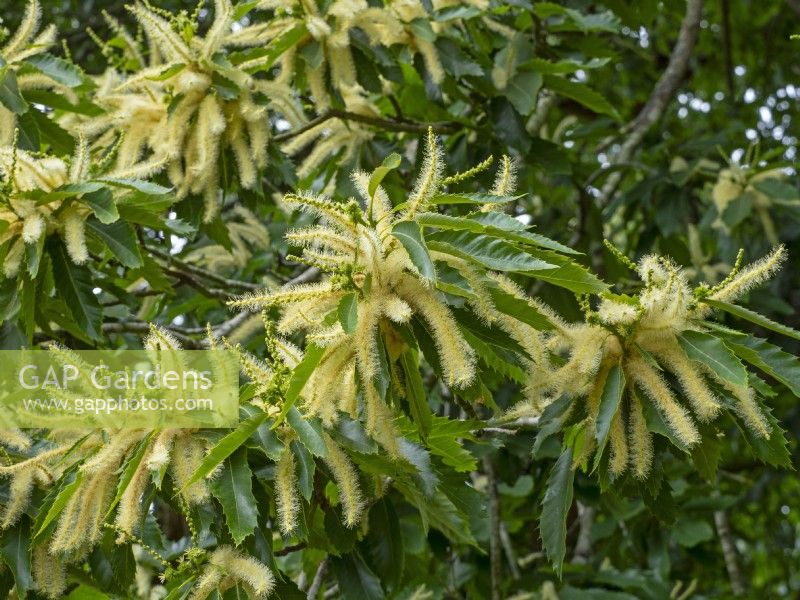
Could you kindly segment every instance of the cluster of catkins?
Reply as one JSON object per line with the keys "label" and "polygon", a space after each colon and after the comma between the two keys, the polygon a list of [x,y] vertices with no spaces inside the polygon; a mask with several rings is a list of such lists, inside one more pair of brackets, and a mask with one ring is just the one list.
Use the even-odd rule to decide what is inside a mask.
{"label": "cluster of catkins", "polygon": [[537,363],[533,371],[526,408],[537,414],[564,394],[584,402],[572,402],[567,411],[585,411],[585,441],[575,462],[582,463],[597,449],[595,434],[604,386],[611,370],[617,365],[621,367],[625,385],[622,407],[614,415],[609,434],[610,456],[608,472],[615,477],[629,470],[638,478],[645,478],[651,469],[653,457],[653,440],[646,420],[647,402],[658,412],[676,440],[688,449],[701,441],[697,423],[707,423],[719,414],[723,406],[722,394],[732,399],[735,411],[756,436],[769,439],[770,427],[756,400],[754,389],[747,384],[736,385],[713,369],[689,356],[680,340],[683,333],[709,331],[705,321],[713,309],[702,299],[731,302],[771,277],[780,267],[785,255],[784,247],[777,247],[771,254],[744,268],[737,266],[729,276],[714,287],[703,284],[692,290],[685,273],[668,258],[652,255],[642,258],[638,264],[629,263],[645,285],[636,296],[606,296],[596,311],[588,310],[584,323],[566,323],[556,313],[541,305],[540,310],[546,313],[555,329],[538,336],[544,350],[565,359],[560,361]]}
{"label": "cluster of catkins", "polygon": [[[447,303],[429,279],[421,274],[404,247],[392,233],[395,224],[417,220],[432,204],[432,199],[447,183],[462,180],[464,176],[445,177],[442,152],[433,133],[429,131],[424,163],[414,189],[400,208],[394,208],[381,185],[369,194],[369,174],[356,171],[351,179],[362,200],[364,208],[353,198],[347,204],[308,194],[285,196],[286,205],[320,218],[318,224],[289,231],[286,239],[303,249],[302,261],[317,267],[326,274],[319,283],[304,284],[277,291],[250,294],[228,304],[246,309],[278,307],[283,311],[276,328],[283,336],[305,331],[307,341],[323,348],[325,352],[304,388],[304,409],[329,425],[335,422],[339,410],[357,419],[361,413],[358,398],[362,390],[366,431],[393,456],[400,455],[399,438],[392,413],[375,382],[381,366],[378,336],[384,340],[394,383],[402,381],[394,366],[407,347],[398,328],[417,316],[426,323],[434,340],[446,383],[459,387],[467,386],[474,378],[476,355],[463,335]],[[474,290],[476,311],[486,322],[496,322],[535,357],[537,350],[528,345],[535,333],[531,327],[494,309],[487,287],[493,284],[518,297],[524,296],[514,283],[503,276],[480,271],[468,261],[448,254],[433,252],[432,257],[457,269]],[[355,294],[357,323],[352,331],[345,331],[340,320],[331,322],[328,317],[347,294]],[[514,180],[511,161],[505,157],[491,194],[501,196],[512,192]],[[401,384],[396,386],[398,393],[405,393]]]}
{"label": "cluster of catkins", "polygon": [[[0,438],[4,446],[14,449],[22,457],[11,464],[0,467],[0,477],[10,478],[10,499],[0,517],[0,527],[7,528],[15,524],[27,508],[34,486],[48,487],[60,479],[64,485],[61,494],[71,489],[49,535],[41,537],[32,550],[32,571],[37,589],[48,597],[61,598],[66,585],[66,566],[82,561],[100,541],[106,527],[117,532],[118,541],[143,543],[138,537],[146,508],[143,498],[146,487],[157,474],[169,470],[179,501],[187,508],[210,500],[206,480],[191,481],[207,452],[206,442],[191,429],[168,429],[154,430],[105,428],[89,430],[53,430],[45,443],[32,448],[30,440],[23,433],[7,430]],[[272,586],[272,576],[266,567],[240,555],[230,548],[221,547],[210,556],[209,573],[198,580],[195,597],[204,599],[217,584],[226,587],[238,581],[259,592],[254,597],[265,595]],[[150,350],[177,349],[179,345],[169,333],[154,327],[143,345]],[[63,348],[51,347],[56,359],[60,357],[68,364],[81,364],[74,354]],[[130,477],[120,494],[119,481],[123,476]]]}

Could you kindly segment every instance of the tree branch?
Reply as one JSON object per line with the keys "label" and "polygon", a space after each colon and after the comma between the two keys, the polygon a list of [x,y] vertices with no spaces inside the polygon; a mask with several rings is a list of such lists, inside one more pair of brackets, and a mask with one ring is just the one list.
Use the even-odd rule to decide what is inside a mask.
{"label": "tree branch", "polygon": [[742,575],[739,569],[735,546],[727,514],[724,510],[714,511],[714,519],[729,578],[732,591],[734,596],[741,596],[745,595],[746,589]]}
{"label": "tree branch", "polygon": [[316,599],[324,581],[328,568],[328,559],[327,557],[320,563],[307,594],[308,600],[316,600]]}
{"label": "tree branch", "polygon": [[170,254],[152,246],[145,246],[145,249],[152,254],[173,265],[174,269],[207,279],[225,287],[232,287],[250,291],[255,291],[263,288],[263,285],[237,280],[227,278],[202,268],[185,262]]}
{"label": "tree branch", "polygon": [[490,544],[491,586],[491,600],[501,600],[502,596],[501,590],[502,570],[502,543],[500,531],[500,506],[495,469],[490,456],[485,456],[483,460],[484,470],[488,479],[487,485],[489,500]]}
{"label": "tree branch", "polygon": [[[660,119],[686,74],[690,57],[697,39],[703,4],[703,0],[687,0],[687,8],[676,42],[665,70],[654,87],[646,104],[635,118],[623,128],[622,133],[627,135],[618,152],[611,160],[611,166],[628,162],[635,151],[640,145],[649,129]],[[622,178],[622,173],[616,170],[608,178],[602,188],[598,201],[603,206],[613,197]]]}

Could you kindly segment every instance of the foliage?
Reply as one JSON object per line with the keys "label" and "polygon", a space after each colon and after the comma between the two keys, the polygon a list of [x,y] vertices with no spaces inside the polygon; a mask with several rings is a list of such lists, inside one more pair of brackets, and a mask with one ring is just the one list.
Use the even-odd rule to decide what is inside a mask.
{"label": "foliage", "polygon": [[[310,598],[651,598],[798,593],[797,510],[786,499],[797,495],[797,400],[800,390],[793,268],[780,268],[798,254],[796,139],[786,134],[797,107],[787,2],[708,4],[698,2],[549,2],[466,0],[140,2],[97,9],[93,2],[29,0],[27,6],[5,5],[0,41],[0,348],[230,348],[241,359],[240,422],[234,430],[0,430],[0,593],[3,597]],[[73,17],[89,28],[74,35]]]}

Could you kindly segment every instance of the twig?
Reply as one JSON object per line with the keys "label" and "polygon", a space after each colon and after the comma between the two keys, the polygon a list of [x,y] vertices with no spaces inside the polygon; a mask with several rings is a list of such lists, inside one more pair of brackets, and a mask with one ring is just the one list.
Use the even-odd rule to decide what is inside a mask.
{"label": "twig", "polygon": [[[140,321],[124,321],[122,322],[102,323],[102,331],[105,333],[128,333],[145,334],[150,332],[151,323]],[[166,327],[181,345],[186,348],[195,349],[200,348],[200,344],[192,338],[170,327]]]}
{"label": "twig", "polygon": [[734,596],[741,596],[745,595],[746,590],[743,578],[740,570],[738,564],[734,542],[727,514],[724,510],[719,510],[714,512],[714,519],[716,528],[720,539],[720,543],[731,586],[732,592]]}
{"label": "twig", "polygon": [[483,465],[488,481],[487,485],[489,500],[490,544],[491,586],[491,600],[501,600],[502,558],[502,545],[500,531],[500,506],[495,469],[490,456],[484,456]]}
{"label": "twig", "polygon": [[800,18],[800,0],[786,0],[788,5],[799,18]]}
{"label": "twig", "polygon": [[273,556],[284,556],[294,552],[302,550],[306,548],[307,544],[304,542],[300,542],[293,545],[285,546],[284,548],[274,551]]}
{"label": "twig", "polygon": [[327,557],[320,563],[307,594],[308,600],[316,600],[316,599],[324,581],[325,575],[326,577],[328,566],[328,559]]}
{"label": "twig", "polygon": [[272,140],[279,143],[296,137],[333,118],[361,123],[388,131],[418,133],[425,133],[429,128],[438,133],[453,133],[468,125],[453,121],[439,122],[419,122],[406,119],[388,119],[359,114],[339,109],[332,109],[305,124],[302,127],[273,136]]}
{"label": "twig", "polygon": [[[646,104],[639,113],[622,131],[627,137],[620,147],[619,151],[611,160],[612,165],[629,161],[634,152],[642,142],[647,132],[661,117],[686,74],[690,57],[697,38],[701,16],[703,0],[687,0],[687,8],[676,42],[665,70],[654,87]],[[616,170],[608,178],[602,188],[597,202],[601,205],[606,205],[616,191],[623,174]]]}
{"label": "twig", "polygon": [[191,264],[187,263],[168,253],[156,248],[150,246],[146,246],[147,251],[172,264],[175,269],[189,273],[209,280],[226,287],[233,287],[251,291],[255,291],[263,288],[262,285],[252,283],[238,280],[230,279]]}

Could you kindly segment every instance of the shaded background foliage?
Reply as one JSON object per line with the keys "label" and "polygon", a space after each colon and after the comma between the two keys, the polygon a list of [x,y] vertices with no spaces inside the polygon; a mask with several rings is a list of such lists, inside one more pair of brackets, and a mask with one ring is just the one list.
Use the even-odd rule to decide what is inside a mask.
{"label": "shaded background foliage", "polygon": [[[422,74],[416,83],[399,89],[394,106],[380,107],[388,115],[399,108],[403,116],[416,121],[455,121],[454,129],[445,136],[448,165],[461,171],[490,155],[512,154],[517,161],[521,199],[514,208],[542,233],[585,252],[589,265],[611,282],[627,276],[624,269],[601,244],[608,237],[631,257],[660,251],[697,272],[714,265],[731,265],[740,246],[752,260],[771,247],[750,196],[719,216],[711,192],[725,163],[754,160],[758,170],[784,168],[785,178],[771,190],[769,213],[792,258],[773,285],[752,293],[749,306],[787,325],[800,325],[800,205],[796,167],[800,63],[791,34],[800,33],[800,10],[795,1],[714,0],[704,3],[698,38],[685,76],[658,123],[647,131],[640,148],[623,164],[607,170],[627,133],[620,130],[640,112],[668,63],[687,4],[680,0],[560,2],[589,20],[577,21],[548,3],[517,1],[495,4],[496,12],[514,11],[517,34],[499,48],[476,37],[472,44],[450,39],[437,42],[448,75],[440,89]],[[568,516],[568,557],[560,582],[543,556],[537,521],[548,475],[559,450],[557,443],[545,444],[534,460],[530,454],[536,431],[522,431],[507,440],[467,446],[485,465],[473,478],[483,488],[489,468],[497,479],[504,548],[504,597],[532,597],[589,598],[667,597],[679,581],[676,597],[688,590],[700,597],[724,597],[743,584],[749,596],[793,597],[800,593],[800,484],[795,471],[773,468],[753,459],[732,423],[725,443],[718,444],[707,463],[695,456],[699,474],[665,455],[661,485],[645,502],[601,493],[593,479],[576,474],[574,506]],[[433,529],[424,539],[415,512],[400,504],[396,521],[403,533],[405,566],[395,589],[410,590],[425,582],[439,597],[488,597],[489,557],[485,551],[449,540]],[[104,9],[130,24],[122,3],[71,0],[44,2],[44,21],[56,23],[75,61],[92,74],[101,73],[106,61],[84,31],[89,26],[105,39],[111,35],[99,12]],[[258,249],[246,264],[229,273],[241,280],[281,279],[294,268],[282,260],[288,250],[281,238],[287,218],[254,195],[242,193],[241,200],[269,225],[271,247]],[[151,305],[145,319],[194,327],[226,319],[224,307],[187,286],[179,286],[173,299]],[[405,153],[402,167],[386,179],[389,191],[400,189],[412,171],[415,134],[380,133],[363,146],[351,164],[339,167],[373,169],[394,149]],[[547,78],[530,59],[580,61],[573,80],[596,91],[550,95]],[[772,400],[773,412],[788,430],[792,464],[797,466],[800,413],[796,399],[785,392]],[[290,160],[275,154],[264,176],[264,194],[291,191],[297,182]],[[573,295],[561,289],[539,286],[533,289],[567,316],[581,316]],[[487,547],[489,534],[482,497],[464,499],[473,509],[473,532],[481,547]],[[511,86],[498,91],[489,74],[503,64],[498,55],[511,48],[520,56],[506,74]],[[284,558],[286,570],[313,567],[321,558],[311,552]],[[12,30],[22,11],[20,3],[0,0],[0,9]],[[615,169],[623,175],[617,192],[599,202],[601,187]],[[214,242],[208,230],[185,246],[183,255]],[[378,66],[366,61],[356,65],[365,88]],[[737,573],[732,574],[723,549],[725,541],[733,543]],[[494,399],[502,408],[510,404],[514,391],[502,388]],[[335,559],[332,566],[341,584],[353,573]],[[6,324],[1,334],[7,348],[21,337]],[[192,10],[196,3],[163,1],[159,7]],[[365,555],[376,551],[382,540],[359,542]],[[459,408],[442,402],[439,409],[458,416]],[[190,222],[198,220],[179,205],[177,214]],[[347,179],[342,176],[337,192],[349,194]],[[492,178],[487,174],[474,185],[487,188]],[[343,530],[342,545],[355,544]],[[714,225],[720,216],[728,227]]]}

